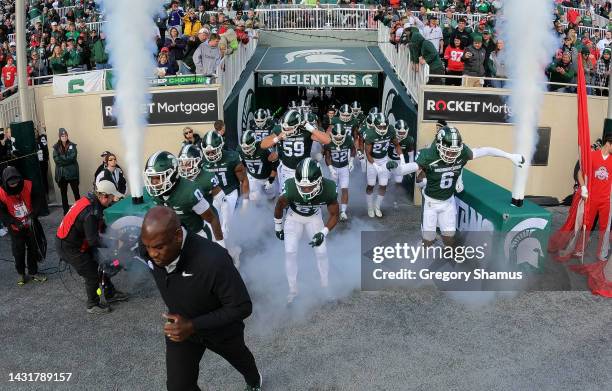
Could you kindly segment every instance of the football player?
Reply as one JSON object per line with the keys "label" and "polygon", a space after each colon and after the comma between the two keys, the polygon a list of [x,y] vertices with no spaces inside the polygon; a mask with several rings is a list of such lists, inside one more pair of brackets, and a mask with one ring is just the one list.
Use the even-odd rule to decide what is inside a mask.
{"label": "football player", "polygon": [[330,172],[332,178],[341,190],[340,211],[340,220],[344,221],[348,220],[347,209],[349,194],[349,173],[353,171],[354,165],[355,148],[352,136],[348,133],[347,128],[338,123],[332,128],[331,135],[332,143],[325,145],[325,160]]}
{"label": "football player", "polygon": [[[373,128],[366,129],[364,136],[365,153],[367,162],[366,167],[366,177],[367,181],[366,196],[369,217],[382,217],[381,205],[385,195],[386,189],[390,174],[386,168],[386,164],[388,159],[388,151],[391,145],[395,148],[402,164],[404,163],[404,157],[393,127],[387,124],[384,114],[379,113],[374,116],[373,123]],[[378,182],[378,195],[375,201],[373,193],[374,187]]]}
{"label": "football player", "polygon": [[[337,223],[339,213],[336,186],[333,181],[323,178],[319,164],[309,157],[297,163],[295,177],[289,178],[283,185],[282,193],[277,201],[274,214],[275,232],[278,239],[284,240],[285,250],[285,265],[289,288],[288,305],[293,302],[298,293],[297,278],[298,265],[297,260],[298,244],[304,230],[311,239],[309,243],[314,249],[315,255],[320,276],[321,286],[325,289],[328,285],[328,259],[325,241],[326,237]],[[329,214],[327,224],[323,224],[321,208],[325,204]],[[283,224],[283,212],[288,206],[289,208]]]}
{"label": "football player", "polygon": [[223,150],[224,142],[220,135],[214,131],[209,131],[202,139],[201,146],[204,159],[202,161],[202,168],[215,174],[220,186],[225,194],[225,201],[221,211],[221,225],[225,236],[228,236],[228,227],[234,212],[238,199],[238,190],[240,187],[244,200],[248,200],[249,189],[245,169],[237,152],[227,150]]}
{"label": "football player", "polygon": [[462,172],[463,167],[471,160],[487,156],[502,157],[511,160],[516,166],[521,167],[525,160],[520,154],[511,154],[492,147],[484,147],[471,149],[463,143],[461,136],[457,128],[449,126],[445,126],[438,131],[435,142],[432,146],[420,150],[414,162],[398,165],[397,161],[389,161],[386,167],[392,170],[398,168],[396,172],[405,175],[421,169],[426,176],[427,184],[423,192],[423,217],[422,226],[423,244],[427,246],[432,245],[435,239],[437,226],[441,229],[443,244],[452,246],[456,227],[456,209],[454,197],[456,182]]}
{"label": "football player", "polygon": [[274,126],[274,122],[269,114],[269,110],[262,109],[260,108],[254,113],[254,117],[250,125],[250,129],[255,133],[256,141],[260,141],[269,135],[271,131]]}
{"label": "football player", "polygon": [[351,110],[353,118],[359,126],[363,122],[365,118],[365,115],[362,110],[360,103],[357,101],[353,101],[351,105]]}
{"label": "football player", "polygon": [[295,110],[289,110],[283,117],[280,125],[275,126],[271,134],[261,142],[261,148],[266,149],[278,144],[278,153],[280,162],[278,170],[279,184],[283,184],[288,179],[294,176],[296,165],[303,159],[311,155],[313,141],[316,141],[323,145],[328,144],[331,140],[329,135],[317,129],[304,121],[299,111]]}
{"label": "football player", "polygon": [[249,199],[255,201],[264,198],[273,198],[275,195],[275,189],[276,169],[278,165],[278,155],[260,147],[260,142],[256,140],[255,133],[251,130],[247,130],[242,136],[240,144],[237,149],[243,164],[246,168],[249,185]]}
{"label": "football player", "polygon": [[356,153],[357,158],[360,162],[362,172],[366,173],[366,163],[364,147],[364,135],[367,129],[373,129],[374,120],[379,112],[378,107],[372,107],[362,123],[360,125],[354,137],[356,146],[357,154]]}
{"label": "football player", "polygon": [[[217,215],[213,211],[203,193],[194,182],[180,177],[178,159],[168,151],[159,151],[148,157],[143,174],[146,189],[155,204],[170,207],[176,212],[186,229],[199,235],[215,241],[225,247],[223,235]],[[214,239],[212,235],[206,223],[213,227]]]}
{"label": "football player", "polygon": [[[319,130],[323,131],[319,125],[318,117],[313,113],[306,110],[302,110],[301,113],[305,126],[308,125]],[[310,156],[318,162],[321,162],[323,159],[323,147],[320,143],[316,142],[317,143],[313,143]]]}
{"label": "football player", "polygon": [[[405,162],[412,162],[414,157],[414,139],[408,134],[409,132],[408,126],[404,120],[398,120],[394,126],[396,134]],[[397,153],[395,146],[391,144],[388,150],[388,156],[390,160],[400,161],[400,157]],[[403,176],[394,172],[394,179],[395,183],[402,183]]]}
{"label": "football player", "polygon": [[193,145],[186,145],[182,147],[178,157],[179,165],[179,175],[188,180],[193,181],[202,192],[205,198],[213,207],[213,211],[219,216],[225,200],[225,194],[221,188],[215,174],[206,170],[201,170],[202,156],[201,149]]}

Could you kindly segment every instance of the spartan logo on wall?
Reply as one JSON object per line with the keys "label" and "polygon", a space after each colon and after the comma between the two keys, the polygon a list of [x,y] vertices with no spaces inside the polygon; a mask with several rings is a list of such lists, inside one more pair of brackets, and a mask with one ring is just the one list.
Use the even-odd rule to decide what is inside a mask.
{"label": "spartan logo on wall", "polygon": [[242,111],[241,126],[239,130],[239,137],[242,137],[242,133],[247,130],[250,122],[253,117],[252,108],[252,101],[254,94],[253,88],[249,88],[244,99]]}
{"label": "spartan logo on wall", "polygon": [[362,84],[365,86],[373,86],[373,75],[369,74],[367,74],[362,77]]}
{"label": "spartan logo on wall", "polygon": [[526,263],[534,267],[538,267],[540,259],[544,256],[539,235],[544,229],[549,221],[541,218],[529,218],[522,221],[510,230],[506,236],[504,243],[504,251],[506,258],[512,264],[519,265]]}
{"label": "spartan logo on wall", "polygon": [[263,76],[262,75],[262,80],[264,85],[267,85],[272,86],[273,84],[273,79],[274,75],[272,74],[267,74]]}
{"label": "spartan logo on wall", "polygon": [[308,50],[295,51],[285,54],[286,64],[292,63],[297,59],[304,59],[306,63],[310,64],[313,63],[323,63],[343,65],[351,64],[354,62],[350,59],[339,54],[344,53],[344,49],[310,49]]}

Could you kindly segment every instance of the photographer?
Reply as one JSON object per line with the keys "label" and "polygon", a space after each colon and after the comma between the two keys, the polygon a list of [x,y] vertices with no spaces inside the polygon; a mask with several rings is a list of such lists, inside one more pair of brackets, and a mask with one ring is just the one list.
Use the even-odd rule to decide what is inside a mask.
{"label": "photographer", "polygon": [[38,272],[38,263],[43,255],[39,244],[46,243],[42,229],[37,219],[38,214],[43,201],[42,194],[32,191],[32,182],[23,178],[16,168],[8,165],[2,174],[2,187],[0,187],[0,219],[9,230],[11,239],[12,254],[15,259],[15,265],[19,275],[17,283],[20,287],[28,281],[25,274],[26,260],[29,277],[34,281],[43,282],[47,280],[46,276]]}
{"label": "photographer", "polygon": [[[113,200],[122,196],[117,190],[114,184],[109,181],[103,180],[98,182],[95,191],[78,200],[64,217],[57,231],[56,242],[56,249],[61,259],[73,267],[80,276],[84,278],[87,297],[87,312],[93,314],[103,314],[111,311],[110,306],[101,304],[97,293],[99,277],[97,257],[97,250],[103,246],[100,236],[101,229],[104,225],[103,218],[103,210],[112,204]],[[127,295],[115,289],[109,279],[105,281],[107,288],[106,299],[108,303],[127,300]]]}

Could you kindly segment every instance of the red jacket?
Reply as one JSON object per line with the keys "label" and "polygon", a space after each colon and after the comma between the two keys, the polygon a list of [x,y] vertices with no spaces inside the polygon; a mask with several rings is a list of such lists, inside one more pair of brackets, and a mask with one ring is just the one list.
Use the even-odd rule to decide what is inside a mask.
{"label": "red jacket", "polygon": [[445,48],[444,57],[448,62],[447,70],[452,71],[463,71],[465,65],[463,61],[461,60],[463,56],[464,50],[460,48],[454,48],[449,45]]}
{"label": "red jacket", "polygon": [[15,83],[16,73],[17,73],[17,69],[15,65],[7,65],[2,68],[2,81],[5,87],[8,88],[12,87]]}
{"label": "red jacket", "polygon": [[[20,194],[14,195],[10,195],[0,186],[0,203],[4,204],[8,213],[12,219],[22,222],[28,219],[31,215],[33,210],[32,205],[32,182],[29,180],[24,180],[23,188]],[[15,224],[11,224],[10,228],[17,232],[19,229]]]}

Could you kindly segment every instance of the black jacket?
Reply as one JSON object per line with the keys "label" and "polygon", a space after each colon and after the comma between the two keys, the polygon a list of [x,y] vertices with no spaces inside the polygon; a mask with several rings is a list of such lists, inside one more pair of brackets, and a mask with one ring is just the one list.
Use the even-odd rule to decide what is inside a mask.
{"label": "black jacket", "polygon": [[99,202],[97,197],[91,193],[86,196],[92,204],[84,208],[75,220],[68,234],[65,239],[60,239],[64,245],[76,251],[80,251],[83,241],[86,239],[90,249],[103,247],[100,236],[100,232],[104,224],[103,219],[103,212],[104,208]]}
{"label": "black jacket", "polygon": [[[209,338],[220,338],[242,332],[244,328],[243,320],[252,313],[252,303],[246,287],[239,273],[234,266],[231,258],[226,249],[193,233],[188,233],[176,268],[172,273],[168,273],[164,267],[159,267],[149,260],[149,265],[152,269],[153,276],[163,299],[168,308],[169,313],[178,314],[193,321],[197,336]],[[149,259],[145,249],[141,244],[140,253],[145,259]]]}
{"label": "black jacket", "polygon": [[127,188],[127,184],[121,168],[117,164],[117,166],[113,172],[105,168],[100,171],[95,178],[94,184],[99,182],[101,180],[106,180],[110,181],[115,184],[116,189],[121,193],[125,195]]}

